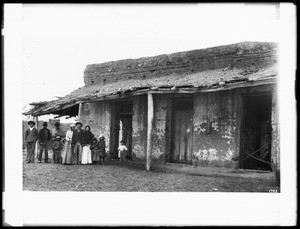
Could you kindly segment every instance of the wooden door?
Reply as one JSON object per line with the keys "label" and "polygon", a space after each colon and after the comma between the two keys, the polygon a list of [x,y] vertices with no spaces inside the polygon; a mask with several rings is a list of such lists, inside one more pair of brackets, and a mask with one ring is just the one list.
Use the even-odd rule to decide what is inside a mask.
{"label": "wooden door", "polygon": [[191,110],[175,110],[173,116],[174,114],[173,127],[173,149],[171,153],[171,162],[178,163],[191,163],[192,161],[192,143],[193,121],[193,111]]}
{"label": "wooden door", "polygon": [[244,101],[244,125],[241,138],[242,137],[243,142],[242,145],[242,159],[241,168],[245,169],[266,170],[271,170],[270,162],[271,158],[271,96],[267,95],[258,95],[256,96],[245,96]]}

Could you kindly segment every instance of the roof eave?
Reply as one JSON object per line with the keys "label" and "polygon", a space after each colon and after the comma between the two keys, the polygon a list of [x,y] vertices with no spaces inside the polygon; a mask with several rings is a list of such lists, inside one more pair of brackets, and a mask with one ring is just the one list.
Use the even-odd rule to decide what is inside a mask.
{"label": "roof eave", "polygon": [[[26,115],[39,116],[43,115],[52,114],[74,116],[78,115],[73,112],[78,110],[79,104],[89,102],[96,102],[106,100],[119,99],[151,93],[159,94],[182,93],[193,93],[210,92],[228,90],[239,88],[251,87],[263,85],[274,84],[278,81],[276,75],[272,75],[268,77],[263,79],[257,79],[253,80],[249,79],[227,82],[221,82],[207,86],[194,86],[190,85],[175,87],[151,87],[132,90],[119,91],[108,95],[94,96],[96,95],[88,95],[83,98],[79,96],[75,101],[73,100],[60,104],[54,104],[65,99],[68,95],[65,97],[57,100],[51,101],[41,107],[35,108],[22,114]],[[51,107],[51,103],[54,103],[53,107]],[[47,110],[44,106],[48,106]],[[78,106],[77,108],[74,106]]]}

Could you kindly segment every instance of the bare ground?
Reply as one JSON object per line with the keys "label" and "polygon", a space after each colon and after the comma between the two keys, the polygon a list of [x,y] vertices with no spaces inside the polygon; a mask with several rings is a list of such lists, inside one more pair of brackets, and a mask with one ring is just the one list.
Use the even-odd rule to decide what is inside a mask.
{"label": "bare ground", "polygon": [[219,168],[209,168],[197,169],[187,166],[175,165],[154,165],[152,171],[145,171],[144,164],[128,162],[125,166],[117,161],[110,160],[106,165],[67,165],[48,163],[24,163],[23,170],[23,189],[33,191],[120,191],[163,192],[210,192],[214,191],[223,192],[269,192],[269,190],[279,190],[274,179],[267,174],[251,174]]}

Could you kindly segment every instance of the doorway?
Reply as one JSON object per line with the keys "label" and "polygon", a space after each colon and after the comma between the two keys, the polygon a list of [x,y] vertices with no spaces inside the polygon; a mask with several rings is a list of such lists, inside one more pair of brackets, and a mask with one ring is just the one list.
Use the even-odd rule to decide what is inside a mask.
{"label": "doorway", "polygon": [[272,97],[268,93],[263,95],[256,95],[244,96],[243,100],[244,104],[243,113],[243,125],[241,133],[241,156],[240,167],[244,169],[262,170],[266,170],[271,171],[271,117]]}
{"label": "doorway", "polygon": [[171,126],[170,158],[170,162],[174,163],[191,164],[192,162],[192,146],[193,142],[192,138],[193,134],[193,98],[183,98],[179,99],[174,99],[172,102]]}
{"label": "doorway", "polygon": [[132,161],[132,124],[133,106],[133,102],[131,101],[122,101],[120,102],[116,102],[115,105],[116,111],[115,120],[114,147],[114,158],[117,159],[118,157],[118,148],[121,140],[123,140],[128,150],[127,153],[127,159],[131,159]]}

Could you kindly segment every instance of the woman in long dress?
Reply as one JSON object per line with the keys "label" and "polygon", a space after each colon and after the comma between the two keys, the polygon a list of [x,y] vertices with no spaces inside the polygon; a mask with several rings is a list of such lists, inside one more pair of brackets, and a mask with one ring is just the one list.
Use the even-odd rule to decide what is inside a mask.
{"label": "woman in long dress", "polygon": [[94,135],[91,131],[91,130],[90,126],[86,126],[85,129],[84,133],[83,131],[82,147],[83,145],[82,155],[82,159],[81,164],[92,164],[92,158],[90,146],[94,137]]}
{"label": "woman in long dress", "polygon": [[75,125],[71,124],[73,125],[70,125],[70,129],[71,130],[67,131],[65,139],[65,145],[62,156],[62,162],[63,164],[67,164],[72,165],[73,163],[73,156],[71,142],[73,134],[74,128],[75,130]]}

